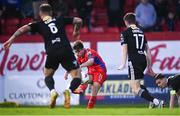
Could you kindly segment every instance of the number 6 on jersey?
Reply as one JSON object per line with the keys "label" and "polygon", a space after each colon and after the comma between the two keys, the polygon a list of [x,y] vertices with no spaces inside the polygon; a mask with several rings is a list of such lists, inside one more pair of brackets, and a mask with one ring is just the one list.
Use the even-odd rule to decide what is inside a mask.
{"label": "number 6 on jersey", "polygon": [[56,27],[55,23],[51,23],[49,24],[48,25],[48,26],[53,34],[57,33],[58,31],[57,27]]}

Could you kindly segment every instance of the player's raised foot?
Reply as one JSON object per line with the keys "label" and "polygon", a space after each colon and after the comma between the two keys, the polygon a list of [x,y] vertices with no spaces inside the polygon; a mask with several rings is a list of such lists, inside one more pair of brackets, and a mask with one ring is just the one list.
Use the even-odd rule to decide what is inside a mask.
{"label": "player's raised foot", "polygon": [[64,108],[70,108],[70,94],[69,90],[65,90],[63,94],[64,94]]}
{"label": "player's raised foot", "polygon": [[78,88],[72,93],[77,94],[81,94],[85,92],[80,88]]}
{"label": "player's raised foot", "polygon": [[160,100],[158,105],[157,108],[164,108],[165,104],[163,100]]}
{"label": "player's raised foot", "polygon": [[54,108],[56,104],[56,100],[59,95],[58,94],[56,91],[52,91],[51,94],[51,100],[49,106],[49,108]]}
{"label": "player's raised foot", "polygon": [[152,109],[156,107],[154,103],[153,102],[149,102],[149,109]]}

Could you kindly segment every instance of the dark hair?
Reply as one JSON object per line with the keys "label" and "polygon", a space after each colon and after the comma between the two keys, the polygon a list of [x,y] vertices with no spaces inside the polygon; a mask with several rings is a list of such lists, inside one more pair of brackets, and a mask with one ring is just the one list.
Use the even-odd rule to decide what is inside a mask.
{"label": "dark hair", "polygon": [[78,40],[74,42],[73,47],[74,50],[79,50],[84,48],[83,42],[80,40]]}
{"label": "dark hair", "polygon": [[40,11],[44,13],[49,13],[53,10],[52,9],[51,5],[50,5],[46,3],[42,4],[41,4],[39,8],[39,12]]}
{"label": "dark hair", "polygon": [[136,22],[135,14],[133,13],[126,13],[124,17],[123,18],[124,21],[126,21],[130,24],[135,24]]}
{"label": "dark hair", "polygon": [[160,79],[166,78],[165,77],[165,76],[159,73],[160,74],[157,74],[153,77],[155,77],[155,80]]}

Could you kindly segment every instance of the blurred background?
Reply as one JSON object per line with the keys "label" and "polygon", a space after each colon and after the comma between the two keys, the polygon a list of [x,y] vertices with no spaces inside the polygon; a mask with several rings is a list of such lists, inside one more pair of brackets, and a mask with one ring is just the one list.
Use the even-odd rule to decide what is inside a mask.
{"label": "blurred background", "polygon": [[[81,39],[85,42],[85,46],[97,50],[106,63],[108,70],[108,79],[104,84],[98,96],[97,104],[129,104],[146,103],[145,101],[133,95],[127,80],[127,68],[122,71],[117,71],[117,67],[119,66],[121,53],[120,52],[120,34],[125,28],[123,21],[124,14],[128,12],[135,12],[138,26],[145,31],[146,37],[149,41],[149,45],[151,49],[153,69],[158,73],[164,73],[166,76],[180,73],[180,0],[0,0],[0,47],[18,28],[30,22],[39,20],[38,12],[38,8],[40,4],[47,2],[53,7],[53,14],[55,17],[62,16],[75,16],[83,18],[83,26],[81,30]],[[8,51],[0,51],[0,101],[15,101],[24,105],[47,105],[49,100],[49,92],[44,83],[43,70],[45,58],[45,55],[43,43],[43,39],[36,33],[27,33],[27,34],[19,38]],[[168,104],[170,95],[168,88],[162,89],[158,88],[155,84],[153,79],[147,75],[145,77],[145,81],[141,81],[147,86],[149,91],[155,96],[166,101]],[[57,90],[61,93],[68,87],[70,80],[66,81],[63,78],[64,71],[60,67],[54,76]],[[83,96],[72,95],[72,105],[85,104],[86,105],[91,91],[89,87]],[[66,31],[70,40],[74,41],[72,37],[73,25],[66,25]],[[64,97],[61,95],[58,99],[58,104],[62,106]]]}

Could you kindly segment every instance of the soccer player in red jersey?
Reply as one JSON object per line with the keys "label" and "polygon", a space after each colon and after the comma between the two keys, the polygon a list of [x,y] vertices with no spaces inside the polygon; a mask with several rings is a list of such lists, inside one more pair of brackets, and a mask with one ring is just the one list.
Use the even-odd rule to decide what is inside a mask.
{"label": "soccer player in red jersey", "polygon": [[[74,91],[74,93],[79,94],[84,93],[89,83],[91,83],[92,90],[92,94],[89,100],[87,108],[90,109],[92,109],[94,106],[96,102],[96,97],[99,90],[102,85],[106,79],[106,67],[104,62],[100,56],[96,51],[89,48],[84,48],[83,42],[79,40],[75,41],[75,42],[73,46],[73,49],[77,56],[78,64],[79,64],[81,68],[86,67],[88,68],[88,73],[87,73],[89,76],[90,77],[88,83],[83,83],[79,86],[79,88]],[[67,79],[68,72],[67,74],[66,72],[65,79]]]}

